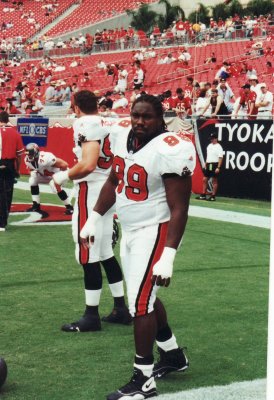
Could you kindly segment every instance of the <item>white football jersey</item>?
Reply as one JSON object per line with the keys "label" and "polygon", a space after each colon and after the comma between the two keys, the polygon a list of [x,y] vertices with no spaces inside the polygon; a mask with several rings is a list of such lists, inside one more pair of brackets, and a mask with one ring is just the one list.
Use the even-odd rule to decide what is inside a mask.
{"label": "white football jersey", "polygon": [[166,199],[166,193],[162,176],[165,174],[175,174],[180,176],[192,174],[195,167],[196,159],[195,148],[189,138],[182,134],[173,132],[165,132],[156,137],[133,153],[128,151],[127,146],[128,134],[125,130],[121,129],[113,129],[110,136],[111,150],[114,156],[112,167],[117,174],[119,179],[119,183],[116,190],[116,210],[123,229],[130,231],[146,226],[164,222],[170,220],[170,211]]}
{"label": "white football jersey", "polygon": [[60,168],[53,167],[56,162],[56,158],[54,154],[50,152],[40,151],[38,160],[31,161],[29,160],[27,154],[24,160],[26,165],[29,170],[34,171],[35,171],[42,176],[51,176],[56,172],[60,171]]}
{"label": "white football jersey", "polygon": [[97,115],[87,115],[81,117],[75,121],[73,126],[74,132],[74,142],[75,146],[73,150],[79,162],[82,158],[82,143],[90,141],[100,141],[100,152],[98,161],[96,169],[91,173],[84,178],[74,181],[76,182],[87,181],[91,181],[106,180],[109,174],[112,163],[113,158],[110,150],[109,143],[109,133],[108,129],[104,126],[104,122],[103,118]]}

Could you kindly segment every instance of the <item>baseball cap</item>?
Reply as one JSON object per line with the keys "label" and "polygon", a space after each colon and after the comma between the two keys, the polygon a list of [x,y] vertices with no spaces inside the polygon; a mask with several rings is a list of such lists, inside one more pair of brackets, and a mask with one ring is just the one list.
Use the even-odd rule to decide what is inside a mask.
{"label": "baseball cap", "polygon": [[246,84],[244,85],[240,88],[246,89],[250,89],[251,85],[250,87],[250,84]]}
{"label": "baseball cap", "polygon": [[260,85],[261,89],[263,86],[264,88],[267,87],[265,83],[261,83]]}
{"label": "baseball cap", "polygon": [[217,139],[218,138],[218,134],[216,133],[211,133],[209,137],[211,138],[209,139],[213,139],[213,138]]}
{"label": "baseball cap", "polygon": [[256,75],[250,75],[249,80],[257,80],[258,79]]}

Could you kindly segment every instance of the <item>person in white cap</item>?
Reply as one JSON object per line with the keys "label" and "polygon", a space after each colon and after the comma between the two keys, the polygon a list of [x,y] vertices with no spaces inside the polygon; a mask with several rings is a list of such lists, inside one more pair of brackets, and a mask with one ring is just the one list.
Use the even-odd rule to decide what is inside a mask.
{"label": "person in white cap", "polygon": [[258,109],[258,112],[257,119],[268,119],[272,117],[273,99],[273,95],[269,90],[268,92],[267,87],[265,83],[261,83],[260,86],[260,94],[257,96],[255,105]]}

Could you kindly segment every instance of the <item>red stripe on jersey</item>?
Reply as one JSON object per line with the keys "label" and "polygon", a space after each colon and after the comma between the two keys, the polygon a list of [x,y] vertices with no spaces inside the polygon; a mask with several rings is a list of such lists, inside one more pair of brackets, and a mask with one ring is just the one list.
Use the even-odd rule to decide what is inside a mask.
{"label": "red stripe on jersey", "polygon": [[84,181],[79,183],[79,187],[78,208],[78,230],[79,252],[79,260],[82,265],[88,263],[89,257],[89,250],[84,248],[82,244],[80,244],[80,232],[87,220],[88,216],[87,203],[87,199],[88,187],[87,182]]}
{"label": "red stripe on jersey", "polygon": [[143,281],[140,287],[139,293],[136,300],[136,316],[141,316],[147,314],[149,301],[151,293],[153,286],[151,282],[152,274],[154,265],[158,262],[162,254],[166,241],[168,225],[168,221],[159,225],[158,234],[155,243],[147,268]]}

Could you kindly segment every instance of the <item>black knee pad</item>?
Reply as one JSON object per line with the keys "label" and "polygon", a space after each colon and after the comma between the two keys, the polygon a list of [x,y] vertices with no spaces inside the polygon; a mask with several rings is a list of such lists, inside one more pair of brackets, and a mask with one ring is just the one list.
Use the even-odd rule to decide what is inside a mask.
{"label": "black knee pad", "polygon": [[39,187],[37,184],[36,186],[32,186],[30,187],[31,191],[31,194],[34,195],[39,195]]}
{"label": "black knee pad", "polygon": [[97,263],[88,263],[83,265],[84,273],[84,277],[85,289],[90,290],[97,290],[102,289],[102,278],[101,267],[99,262],[95,262]]}
{"label": "black knee pad", "polygon": [[106,275],[109,283],[111,284],[119,282],[123,280],[122,272],[121,268],[116,258],[114,256],[110,258],[101,262],[105,270]]}

